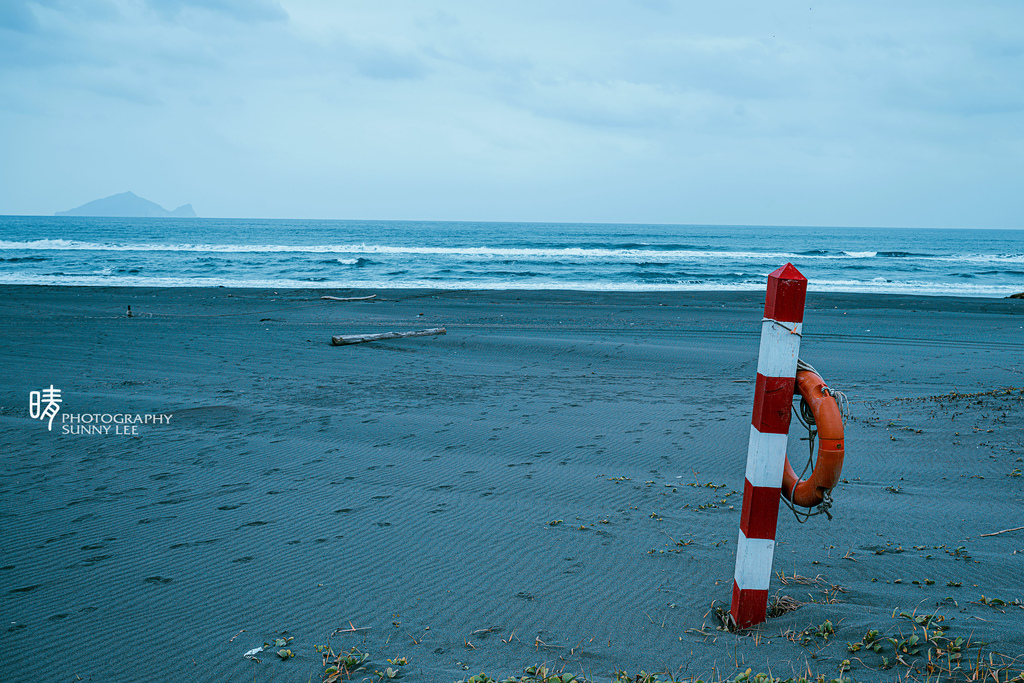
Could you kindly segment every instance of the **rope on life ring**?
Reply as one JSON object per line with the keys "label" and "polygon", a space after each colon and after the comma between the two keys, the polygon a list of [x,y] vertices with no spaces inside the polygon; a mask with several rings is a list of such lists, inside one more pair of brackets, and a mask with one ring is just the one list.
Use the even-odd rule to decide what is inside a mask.
{"label": "rope on life ring", "polygon": [[[833,394],[840,394],[830,389],[814,369],[802,362],[796,376],[796,391],[801,397],[801,412],[807,409],[806,422],[810,435],[811,453],[816,435],[819,440],[817,458],[810,476],[805,480],[797,475],[790,464],[787,456],[783,472],[782,495],[791,504],[808,508],[819,506],[819,511],[831,516],[827,509],[831,504],[831,490],[839,483],[844,457],[843,411]],[[810,460],[804,474],[810,466]]]}

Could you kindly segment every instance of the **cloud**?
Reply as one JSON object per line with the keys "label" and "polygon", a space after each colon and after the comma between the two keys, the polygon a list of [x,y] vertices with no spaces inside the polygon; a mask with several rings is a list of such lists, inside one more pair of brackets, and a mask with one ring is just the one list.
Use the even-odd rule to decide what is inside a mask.
{"label": "cloud", "polygon": [[[42,214],[120,190],[134,175],[175,189],[168,204],[198,201],[209,215],[304,215],[465,218],[470,203],[479,217],[516,218],[516,211],[599,217],[600,211],[623,218],[674,220],[681,192],[696,216],[728,222],[744,207],[772,206],[778,221],[800,223],[827,212],[829,202],[854,217],[841,189],[859,187],[856,218],[863,224],[875,200],[889,212],[901,178],[914,178],[918,188],[999,186],[1023,180],[1012,151],[1024,148],[1024,6],[1012,2],[965,8],[956,3],[824,5],[727,0],[711,5],[659,0],[524,0],[510,4],[444,0],[428,7],[414,0],[0,0],[0,119],[8,171],[0,183],[0,211],[37,209]],[[970,215],[948,195],[904,213],[920,223],[932,216]],[[966,191],[957,196],[980,215],[995,215]],[[61,159],[59,183],[46,180],[53,167],[38,159]],[[1007,194],[999,215],[1021,214]],[[75,196],[43,197],[56,186]],[[722,197],[761,197],[748,205]]]}
{"label": "cloud", "polygon": [[424,77],[429,69],[415,48],[405,47],[396,47],[383,43],[374,43],[358,42],[348,37],[341,37],[336,42],[332,57],[342,64],[350,64],[358,74],[366,78],[384,80],[414,80]]}

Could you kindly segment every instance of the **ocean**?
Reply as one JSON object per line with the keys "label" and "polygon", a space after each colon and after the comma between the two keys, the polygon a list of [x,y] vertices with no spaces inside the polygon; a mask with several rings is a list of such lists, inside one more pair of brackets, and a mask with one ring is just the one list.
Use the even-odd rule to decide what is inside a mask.
{"label": "ocean", "polygon": [[763,288],[768,273],[789,261],[808,278],[811,291],[896,293],[1000,298],[1024,290],[1024,230],[923,229],[686,225],[574,224],[398,221],[42,217],[0,216],[0,284],[168,287],[208,286],[347,289],[402,288],[461,289],[553,289],[639,291],[692,290],[753,290]]}

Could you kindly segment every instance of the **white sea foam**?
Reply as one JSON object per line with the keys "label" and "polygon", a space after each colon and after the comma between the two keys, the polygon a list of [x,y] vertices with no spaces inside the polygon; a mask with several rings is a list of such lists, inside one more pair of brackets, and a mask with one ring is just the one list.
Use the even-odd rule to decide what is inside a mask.
{"label": "white sea foam", "polygon": [[[400,256],[433,256],[470,257],[482,259],[589,260],[632,263],[657,262],[689,262],[705,260],[786,261],[806,262],[874,258],[878,251],[853,251],[836,254],[817,254],[809,255],[787,252],[771,252],[699,250],[611,249],[567,247],[561,248],[510,248],[485,246],[419,247],[366,244],[335,244],[327,245],[140,243],[103,243],[56,239],[27,241],[0,241],[0,250],[41,251],[170,252],[219,253],[293,253]],[[908,261],[912,260],[981,263],[1024,263],[1024,253],[1010,254],[914,255],[903,258]],[[354,264],[356,259],[339,259],[339,263]]]}

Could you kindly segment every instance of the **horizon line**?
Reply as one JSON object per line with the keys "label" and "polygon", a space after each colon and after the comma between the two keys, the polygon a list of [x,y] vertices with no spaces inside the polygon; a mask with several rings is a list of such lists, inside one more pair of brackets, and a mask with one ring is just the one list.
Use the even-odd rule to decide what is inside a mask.
{"label": "horizon line", "polygon": [[187,217],[165,216],[79,216],[48,214],[0,214],[0,218],[104,219],[116,219],[177,220],[182,221],[205,220],[304,221],[363,222],[422,223],[559,225],[642,226],[719,227],[784,228],[832,228],[894,230],[1024,230],[1024,227],[972,226],[924,226],[819,224],[812,223],[798,224],[716,223],[708,222],[686,223],[664,222],[584,221],[441,219],[377,218],[318,218],[314,217],[292,218],[240,216],[197,216]]}

